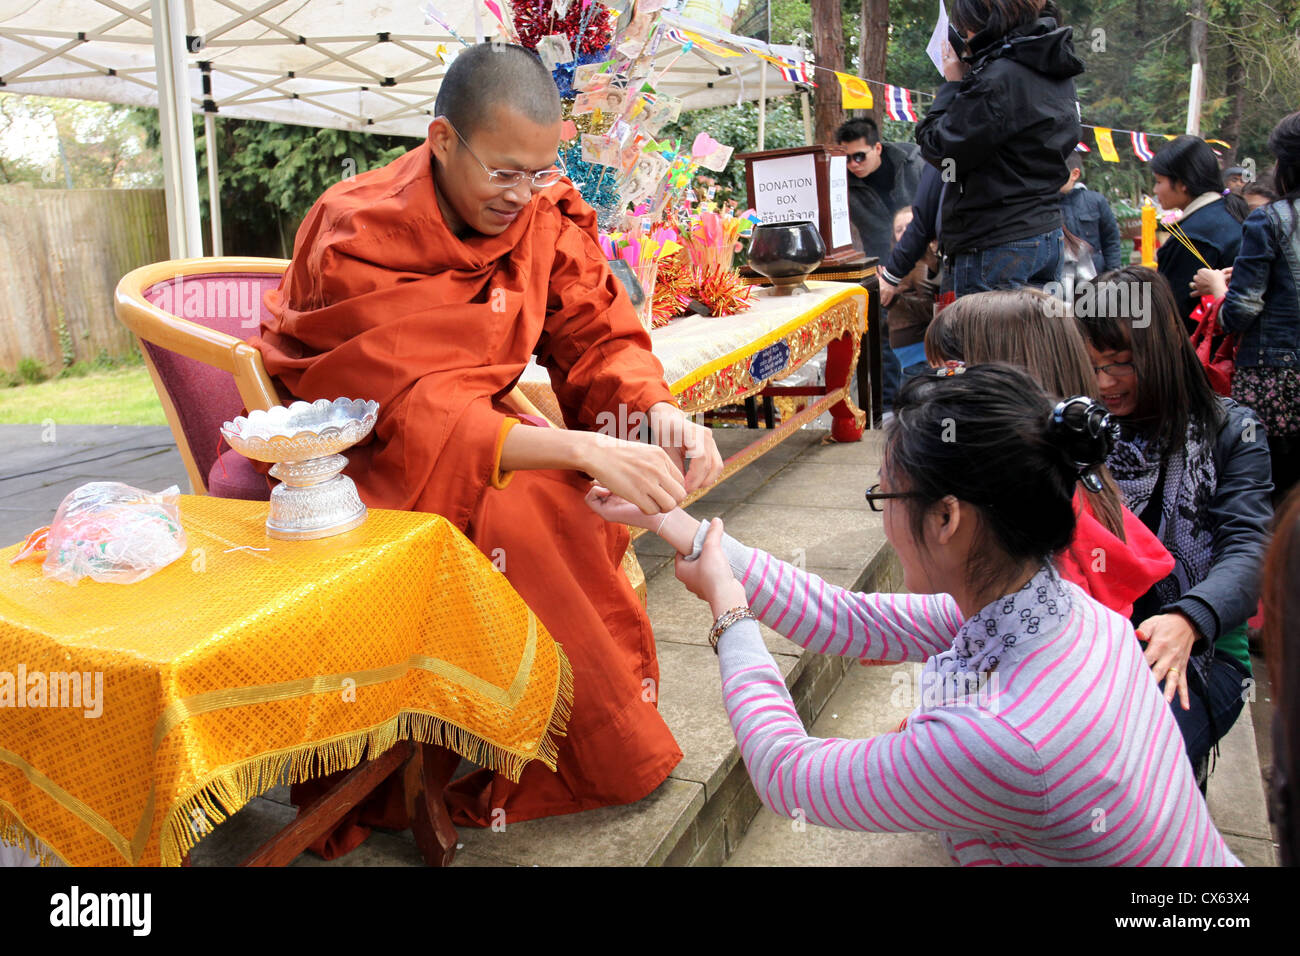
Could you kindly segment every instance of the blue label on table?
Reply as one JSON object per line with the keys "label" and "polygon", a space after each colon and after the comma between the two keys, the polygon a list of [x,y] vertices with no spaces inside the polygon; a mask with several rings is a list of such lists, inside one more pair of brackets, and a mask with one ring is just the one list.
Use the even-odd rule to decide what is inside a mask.
{"label": "blue label on table", "polygon": [[756,353],[752,358],[750,364],[750,374],[757,381],[768,379],[785,369],[789,363],[790,353],[789,346],[783,341],[779,341]]}

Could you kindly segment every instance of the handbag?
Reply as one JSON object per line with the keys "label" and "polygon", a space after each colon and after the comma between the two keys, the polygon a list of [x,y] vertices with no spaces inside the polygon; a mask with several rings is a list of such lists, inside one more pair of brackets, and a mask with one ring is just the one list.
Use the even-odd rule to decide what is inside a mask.
{"label": "handbag", "polygon": [[1215,339],[1222,331],[1218,321],[1218,315],[1223,299],[1205,295],[1189,317],[1198,323],[1191,337],[1192,345],[1212,387],[1217,394],[1227,397],[1231,397],[1232,381],[1235,370],[1236,334],[1223,334],[1215,347]]}
{"label": "handbag", "polygon": [[1090,243],[1071,232],[1068,228],[1062,227],[1064,254],[1061,273],[1061,282],[1067,302],[1073,302],[1076,291],[1080,284],[1094,281],[1098,275],[1093,258],[1094,249]]}

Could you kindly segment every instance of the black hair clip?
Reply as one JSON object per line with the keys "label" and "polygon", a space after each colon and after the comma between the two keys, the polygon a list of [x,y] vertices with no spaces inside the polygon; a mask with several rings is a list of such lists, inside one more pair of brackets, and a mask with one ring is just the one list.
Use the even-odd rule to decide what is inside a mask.
{"label": "black hair clip", "polygon": [[1102,484],[1097,468],[1108,457],[1115,441],[1119,438],[1119,426],[1104,406],[1089,397],[1080,395],[1059,402],[1052,411],[1051,420],[1052,429],[1085,488],[1094,493],[1101,492]]}

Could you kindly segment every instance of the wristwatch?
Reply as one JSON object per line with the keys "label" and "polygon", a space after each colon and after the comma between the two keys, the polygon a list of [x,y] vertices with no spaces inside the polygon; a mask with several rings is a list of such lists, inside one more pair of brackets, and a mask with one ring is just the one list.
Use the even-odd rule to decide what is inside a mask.
{"label": "wristwatch", "polygon": [[718,617],[711,629],[708,637],[710,645],[716,654],[718,653],[718,642],[723,632],[743,619],[757,620],[747,606],[738,606],[728,610]]}

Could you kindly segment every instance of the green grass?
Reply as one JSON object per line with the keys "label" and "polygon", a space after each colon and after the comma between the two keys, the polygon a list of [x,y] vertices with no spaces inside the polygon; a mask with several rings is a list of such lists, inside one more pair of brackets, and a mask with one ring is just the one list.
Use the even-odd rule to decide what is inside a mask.
{"label": "green grass", "polygon": [[0,424],[40,424],[50,419],[57,424],[166,425],[166,419],[147,369],[141,364],[123,368],[95,372],[79,377],[64,378],[0,389]]}

